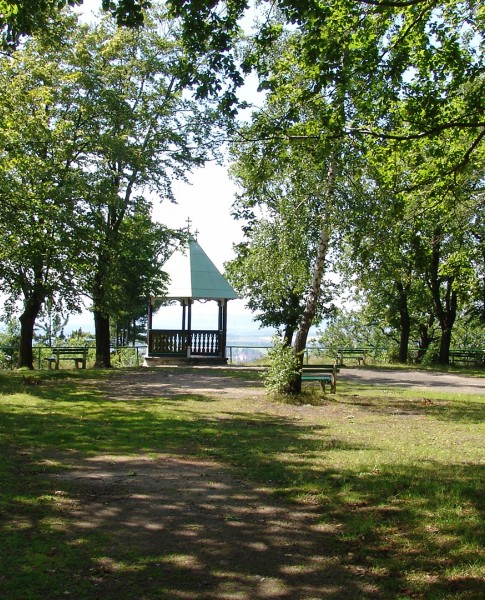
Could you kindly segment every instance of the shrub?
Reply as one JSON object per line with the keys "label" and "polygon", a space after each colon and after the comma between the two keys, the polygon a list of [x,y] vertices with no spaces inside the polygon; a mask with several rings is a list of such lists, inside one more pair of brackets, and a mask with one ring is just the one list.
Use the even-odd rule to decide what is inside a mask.
{"label": "shrub", "polygon": [[273,340],[272,346],[268,353],[269,368],[263,375],[264,384],[266,389],[273,394],[286,394],[290,392],[292,379],[300,373],[300,362],[294,352],[292,347],[285,344],[281,338],[275,337]]}

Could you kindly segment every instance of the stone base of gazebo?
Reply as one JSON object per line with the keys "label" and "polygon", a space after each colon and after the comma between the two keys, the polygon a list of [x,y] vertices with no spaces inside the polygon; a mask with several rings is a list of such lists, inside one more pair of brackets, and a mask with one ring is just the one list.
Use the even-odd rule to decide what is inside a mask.
{"label": "stone base of gazebo", "polygon": [[172,357],[168,356],[160,357],[153,357],[145,356],[143,366],[147,367],[170,366],[214,366],[227,365],[229,359],[221,357],[194,356],[188,357]]}

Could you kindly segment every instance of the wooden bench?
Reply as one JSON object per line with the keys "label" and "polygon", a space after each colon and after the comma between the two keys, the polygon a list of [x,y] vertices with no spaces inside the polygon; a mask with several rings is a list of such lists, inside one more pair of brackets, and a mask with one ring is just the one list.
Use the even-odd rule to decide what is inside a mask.
{"label": "wooden bench", "polygon": [[52,356],[45,358],[48,362],[48,368],[51,369],[53,364],[57,371],[59,368],[59,362],[62,360],[73,360],[77,369],[80,365],[84,370],[86,367],[87,351],[87,347],[69,347],[58,347],[52,348]]}
{"label": "wooden bench", "polygon": [[321,365],[303,365],[301,379],[302,381],[319,381],[324,393],[325,391],[325,387],[328,382],[330,385],[330,389],[332,393],[336,393],[336,388],[337,374],[339,370],[335,364],[323,364]]}
{"label": "wooden bench", "polygon": [[449,355],[450,360],[451,364],[460,363],[472,363],[477,366],[485,364],[485,350],[450,350]]}
{"label": "wooden bench", "polygon": [[344,365],[344,358],[355,359],[359,362],[358,363],[359,367],[361,363],[365,366],[366,349],[362,348],[343,348],[337,350],[336,357],[337,363],[340,367]]}

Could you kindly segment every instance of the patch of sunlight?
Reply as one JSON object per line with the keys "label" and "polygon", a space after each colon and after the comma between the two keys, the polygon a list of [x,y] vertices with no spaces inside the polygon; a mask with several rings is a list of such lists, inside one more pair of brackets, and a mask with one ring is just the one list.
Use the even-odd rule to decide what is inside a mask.
{"label": "patch of sunlight", "polygon": [[171,564],[175,566],[196,569],[202,569],[203,567],[199,560],[196,556],[188,554],[173,554],[164,557],[161,559],[163,562]]}
{"label": "patch of sunlight", "polygon": [[121,561],[117,561],[109,557],[100,557],[94,561],[97,565],[99,569],[106,573],[113,572],[134,572],[139,571],[143,569],[143,565],[137,565],[133,563],[128,563]]}

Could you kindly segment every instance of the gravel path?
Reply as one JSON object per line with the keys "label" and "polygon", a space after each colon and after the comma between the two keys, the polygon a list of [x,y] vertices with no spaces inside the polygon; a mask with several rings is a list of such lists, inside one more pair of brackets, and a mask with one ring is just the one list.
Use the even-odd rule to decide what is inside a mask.
{"label": "gravel path", "polygon": [[485,378],[472,377],[458,374],[443,373],[431,372],[420,370],[378,369],[354,368],[342,368],[339,375],[339,379],[370,384],[404,387],[423,390],[436,391],[455,392],[459,394],[481,394],[485,395]]}

